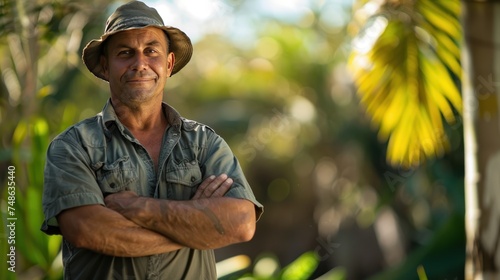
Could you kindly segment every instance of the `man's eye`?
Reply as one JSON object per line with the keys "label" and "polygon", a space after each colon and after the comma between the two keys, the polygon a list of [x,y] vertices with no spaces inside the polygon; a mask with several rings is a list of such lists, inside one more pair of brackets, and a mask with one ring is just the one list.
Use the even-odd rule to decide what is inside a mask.
{"label": "man's eye", "polygon": [[118,55],[121,55],[119,56],[124,55],[130,55],[132,52],[129,50],[123,50],[119,52]]}

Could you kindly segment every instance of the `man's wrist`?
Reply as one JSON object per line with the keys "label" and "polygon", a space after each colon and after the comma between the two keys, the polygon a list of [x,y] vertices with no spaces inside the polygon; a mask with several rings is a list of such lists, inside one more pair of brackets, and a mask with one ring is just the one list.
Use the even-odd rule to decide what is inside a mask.
{"label": "man's wrist", "polygon": [[131,204],[130,211],[126,214],[128,214],[127,218],[144,227],[151,229],[154,223],[155,223],[155,219],[154,215],[157,214],[163,215],[161,207],[161,204],[166,203],[157,199],[146,197],[137,197],[135,201]]}

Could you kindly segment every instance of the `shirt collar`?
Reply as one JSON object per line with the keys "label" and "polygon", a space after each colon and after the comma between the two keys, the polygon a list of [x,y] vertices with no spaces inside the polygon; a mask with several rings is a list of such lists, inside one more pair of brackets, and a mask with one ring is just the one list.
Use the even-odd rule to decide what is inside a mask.
{"label": "shirt collar", "polygon": [[[113,106],[112,107],[111,99],[108,100],[100,114],[102,116],[103,126],[105,131],[109,132],[109,129],[115,124],[119,129],[123,131],[125,127],[121,123],[117,116]],[[180,130],[180,127],[182,122],[180,114],[172,107],[166,103],[162,102],[162,110],[170,126],[174,127],[176,130]]]}

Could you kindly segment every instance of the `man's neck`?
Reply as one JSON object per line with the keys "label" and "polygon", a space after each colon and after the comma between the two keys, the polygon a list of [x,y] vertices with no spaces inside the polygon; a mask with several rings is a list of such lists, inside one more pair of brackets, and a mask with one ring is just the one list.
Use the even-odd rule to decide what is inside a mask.
{"label": "man's neck", "polygon": [[156,104],[142,104],[136,107],[132,107],[122,103],[117,102],[113,102],[113,106],[117,116],[121,123],[133,132],[145,132],[159,129],[164,130],[167,125],[167,121],[165,116],[163,112],[161,102],[157,102]]}
{"label": "man's neck", "polygon": [[162,109],[162,105],[161,100],[150,106],[146,106],[146,103],[136,107],[127,106],[124,104],[113,105],[117,116],[121,123],[126,126],[129,130],[139,142],[147,151],[153,162],[155,170],[157,170],[159,161],[162,142],[164,133],[168,126],[168,121]]}

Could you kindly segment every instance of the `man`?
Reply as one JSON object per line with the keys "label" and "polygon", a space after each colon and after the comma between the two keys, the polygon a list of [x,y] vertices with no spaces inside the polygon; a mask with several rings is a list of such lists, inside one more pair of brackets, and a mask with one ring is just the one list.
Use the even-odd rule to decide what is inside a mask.
{"label": "man", "polygon": [[102,112],[69,128],[53,140],[47,153],[43,199],[45,219],[42,229],[46,234],[63,234],[64,279],[216,279],[213,249],[250,240],[253,236],[256,222],[264,208],[255,198],[236,159],[224,140],[207,127],[199,123],[181,118],[175,110],[162,101],[164,87],[168,78],[179,71],[190,60],[192,48],[189,38],[177,28],[165,26],[157,11],[135,0],[120,7],[108,18],[104,35],[92,41],[83,50],[83,59],[88,69],[96,76],[108,82],[111,95]]}

